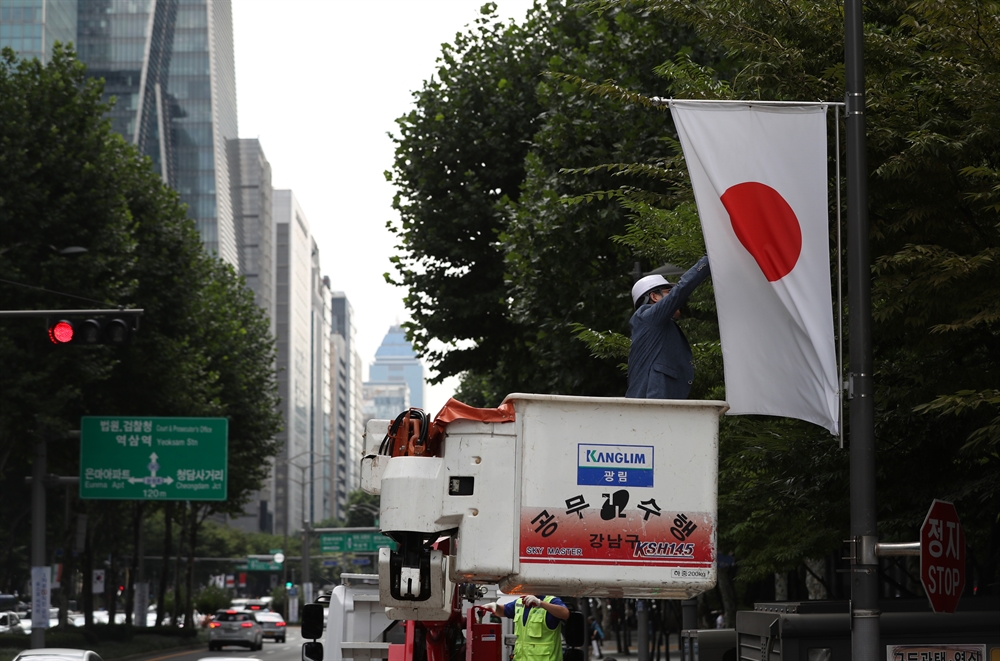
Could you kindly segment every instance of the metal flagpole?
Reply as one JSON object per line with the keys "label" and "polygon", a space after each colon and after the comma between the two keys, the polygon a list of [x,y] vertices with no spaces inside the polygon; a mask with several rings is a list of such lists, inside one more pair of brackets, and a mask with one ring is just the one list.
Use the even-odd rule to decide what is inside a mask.
{"label": "metal flagpole", "polygon": [[875,479],[874,422],[871,326],[871,281],[867,203],[867,182],[862,0],[845,0],[846,150],[848,264],[849,346],[850,371],[848,381],[850,433],[850,530],[852,546],[851,595],[852,660],[857,661],[879,661],[879,626],[877,559],[875,553],[877,530]]}

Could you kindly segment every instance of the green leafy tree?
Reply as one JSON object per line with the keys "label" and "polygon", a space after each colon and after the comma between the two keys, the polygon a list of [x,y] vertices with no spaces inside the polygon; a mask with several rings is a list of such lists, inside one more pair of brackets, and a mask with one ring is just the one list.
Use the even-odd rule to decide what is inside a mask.
{"label": "green leafy tree", "polygon": [[[998,301],[998,148],[997,73],[998,10],[990,3],[881,2],[866,8],[869,193],[872,257],[880,528],[883,539],[913,540],[932,497],[956,501],[967,531],[978,586],[994,585],[1000,545],[997,437]],[[735,546],[745,580],[792,568],[807,558],[833,551],[847,526],[847,456],[809,426],[791,421],[749,418],[724,422],[720,497],[721,543]],[[843,89],[843,20],[837,7],[805,2],[732,2],[725,0],[706,3],[605,3],[617,9],[626,4],[692,26],[708,45],[730,54],[732,71],[700,65],[682,55],[659,69],[670,83],[673,95],[680,98],[837,99]],[[635,224],[621,241],[658,246],[663,259],[674,260],[684,252],[656,238],[686,233],[662,234],[663,221],[682,221],[690,189],[681,184],[674,204],[644,206],[645,197],[623,189],[626,206],[638,212]],[[601,98],[633,99],[634,95],[613,86],[596,84],[590,87]],[[669,167],[657,175],[670,181]],[[902,590],[920,591],[910,582]]]}
{"label": "green leafy tree", "polygon": [[[548,76],[536,84],[530,133],[510,134],[528,142],[518,194],[495,200],[473,196],[496,213],[480,215],[505,257],[503,300],[495,299],[505,321],[479,362],[448,362],[451,353],[427,354],[438,367],[464,374],[462,394],[472,403],[492,403],[519,384],[550,392],[587,392],[576,385],[623,363],[627,351],[627,256],[648,267],[666,262],[686,267],[704,251],[685,167],[666,112],[649,97],[835,100],[843,94],[843,17],[837,5],[769,0],[714,0],[696,3],[602,2],[605,12],[585,16],[586,48],[560,52],[558,8],[546,7],[551,32],[529,21],[499,37],[515,39],[527,32],[551,50],[538,47]],[[869,195],[873,267],[880,535],[887,540],[912,541],[932,497],[955,500],[965,524],[980,595],[994,585],[1000,554],[998,424],[998,212],[998,11],[994,2],[909,2],[887,0],[866,5]],[[806,559],[838,554],[848,526],[848,455],[823,431],[804,423],[761,416],[723,419],[720,483],[720,544],[737,555],[741,583],[801,567]],[[480,144],[477,124],[452,126],[452,135],[435,135],[432,122],[448,115],[446,101],[462,96],[443,82],[484,92],[492,86],[458,76],[480,59],[443,60],[438,82],[427,83],[400,141],[395,175],[403,215],[401,273],[432,257],[421,241],[465,220],[439,204],[443,197],[472,195],[462,184],[489,181],[490,159],[474,171],[435,165],[433,157],[455,151],[448,144]],[[630,38],[626,14],[671,26],[692,47],[661,50],[660,89],[629,69],[603,60],[616,57],[608,31],[614,25]],[[699,364],[693,396],[725,398],[711,287],[701,287],[691,302],[685,328]],[[480,347],[479,336],[452,334],[451,309],[441,306],[417,346],[423,349],[435,338],[454,347],[459,339]],[[448,264],[422,281],[409,280],[411,306],[448,289],[445,277],[465,272]],[[585,341],[595,356],[585,368],[567,364],[569,330]],[[425,199],[413,194],[425,180],[447,183]],[[575,282],[564,278],[558,262],[572,262],[579,272]],[[846,596],[842,582],[826,576],[831,596]],[[480,315],[481,336],[495,329]],[[477,80],[499,80],[489,67]],[[897,588],[919,593],[912,580]],[[583,386],[601,393],[604,383]],[[618,322],[603,315],[618,309]],[[462,240],[450,249],[463,253]]]}
{"label": "green leafy tree", "polygon": [[[140,307],[145,310],[139,330],[128,347],[51,347],[40,320],[3,319],[0,326],[0,472],[6,476],[30,473],[31,439],[41,423],[56,434],[78,427],[80,415],[226,416],[230,420],[229,499],[220,505],[170,508],[183,524],[184,537],[173,544],[194,551],[199,523],[212,511],[236,512],[265,477],[265,459],[276,451],[274,436],[280,427],[274,371],[274,344],[263,315],[232,268],[206,253],[176,193],[164,186],[147,161],[111,129],[100,80],[89,79],[71,51],[57,44],[49,64],[19,60],[5,48],[0,65],[0,255],[4,281],[0,286],[0,306],[4,309],[49,309],[81,307]],[[112,502],[74,503],[70,520],[50,520],[51,538],[65,537],[76,512],[87,512],[90,531],[84,569],[97,553],[111,553],[113,568],[138,524],[153,508]],[[25,558],[18,550],[27,540],[26,492],[12,480],[0,480],[4,532],[0,552],[6,558]],[[59,475],[78,472],[78,444],[64,442],[50,449],[49,469]],[[20,589],[26,569],[21,562],[2,563],[0,582],[6,589]],[[80,245],[87,251],[70,259],[59,250]]]}
{"label": "green leafy tree", "polygon": [[[508,311],[502,251],[497,247],[498,232],[504,225],[504,204],[519,197],[531,129],[543,109],[535,99],[534,88],[550,54],[546,44],[537,38],[548,15],[537,8],[523,26],[502,23],[495,16],[495,3],[488,3],[470,31],[457,35],[454,44],[444,44],[437,74],[413,95],[416,108],[397,120],[395,168],[385,175],[399,190],[393,204],[401,216],[399,226],[389,225],[398,238],[401,254],[393,257],[396,273],[389,279],[408,288],[407,306],[413,321],[406,326],[416,350],[431,363],[441,377],[488,370],[516,331]],[[431,340],[442,343],[445,349],[437,348]]]}
{"label": "green leafy tree", "polygon": [[462,375],[461,400],[480,405],[496,405],[504,395],[519,390],[585,394],[621,394],[626,386],[618,368],[590,360],[586,346],[572,339],[571,323],[621,330],[627,318],[623,306],[634,261],[628,251],[607,241],[611,234],[624,231],[628,215],[615,204],[567,209],[558,199],[568,191],[611,185],[612,172],[562,172],[566,166],[584,166],[610,159],[653,158],[661,151],[660,141],[667,120],[633,111],[624,122],[611,102],[596,107],[577,83],[543,77],[550,70],[602,78],[617,76],[653,95],[659,91],[652,67],[673,54],[688,37],[674,26],[651,16],[597,16],[586,8],[553,3],[535,5],[522,24],[504,24],[493,15],[495,5],[487,4],[474,26],[444,47],[437,73],[414,97],[416,108],[398,120],[396,162],[389,178],[399,189],[395,205],[402,222],[393,228],[400,240],[394,281],[409,288],[407,302],[413,321],[408,327],[416,348],[442,376]]}

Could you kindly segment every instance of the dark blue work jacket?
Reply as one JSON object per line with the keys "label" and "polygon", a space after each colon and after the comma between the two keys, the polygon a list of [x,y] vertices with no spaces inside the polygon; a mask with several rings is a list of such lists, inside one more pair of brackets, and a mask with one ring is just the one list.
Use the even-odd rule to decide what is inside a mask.
{"label": "dark blue work jacket", "polygon": [[666,296],[655,303],[642,305],[634,313],[630,321],[632,340],[628,361],[628,386],[626,397],[654,399],[687,399],[694,376],[693,356],[688,341],[679,327],[673,320],[673,315],[687,300],[695,288],[710,275],[708,257],[702,257],[692,268],[688,270]]}

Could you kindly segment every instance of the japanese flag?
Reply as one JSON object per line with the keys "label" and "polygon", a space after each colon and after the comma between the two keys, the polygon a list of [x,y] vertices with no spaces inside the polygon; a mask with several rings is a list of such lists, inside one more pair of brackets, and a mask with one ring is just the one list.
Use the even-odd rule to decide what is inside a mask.
{"label": "japanese flag", "polygon": [[729,414],[762,414],[791,417],[818,424],[837,435],[839,427],[838,383],[833,331],[826,176],[826,106],[752,105],[673,101],[672,113],[689,171],[709,255],[719,317]]}

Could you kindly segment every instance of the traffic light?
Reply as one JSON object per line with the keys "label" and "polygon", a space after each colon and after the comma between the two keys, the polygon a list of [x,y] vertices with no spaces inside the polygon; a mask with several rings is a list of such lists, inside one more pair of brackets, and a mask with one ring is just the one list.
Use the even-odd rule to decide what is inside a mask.
{"label": "traffic light", "polygon": [[286,590],[289,589],[291,589],[293,587],[293,583],[291,581],[287,581],[285,584]]}
{"label": "traffic light", "polygon": [[59,345],[73,344],[78,345],[90,345],[103,344],[117,346],[122,346],[128,343],[134,330],[133,323],[130,319],[113,316],[96,316],[83,319],[70,317],[48,322],[48,337],[52,344]]}

